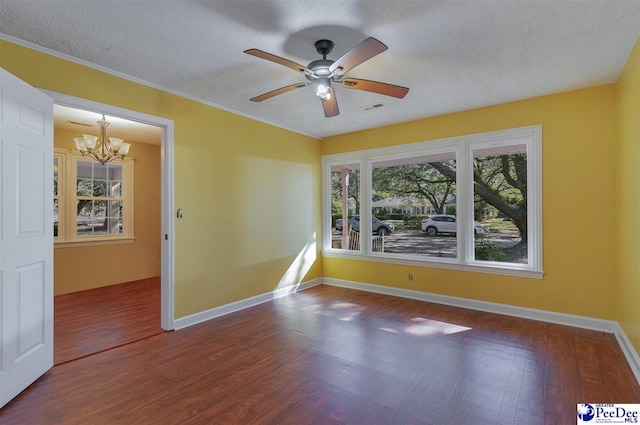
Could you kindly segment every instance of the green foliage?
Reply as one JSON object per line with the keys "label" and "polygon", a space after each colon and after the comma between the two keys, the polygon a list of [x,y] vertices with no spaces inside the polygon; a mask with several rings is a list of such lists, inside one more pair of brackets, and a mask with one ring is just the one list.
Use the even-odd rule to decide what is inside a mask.
{"label": "green foliage", "polygon": [[403,218],[404,225],[406,229],[421,229],[421,224],[423,219],[424,219],[428,216],[426,215],[405,215]]}
{"label": "green foliage", "polygon": [[381,220],[403,220],[406,214],[402,213],[388,213],[384,208],[377,211],[374,211],[373,214],[376,217]]}
{"label": "green foliage", "polygon": [[519,236],[519,232],[517,228],[514,223],[510,219],[506,218],[496,218],[492,219],[489,219],[482,222],[484,228],[486,233],[491,234],[500,234],[515,238]]}
{"label": "green foliage", "polygon": [[[455,178],[444,177],[434,166],[435,163],[419,163],[382,167],[373,168],[372,179],[372,187],[374,194],[378,194],[384,197],[395,197],[410,200],[422,205],[430,204],[438,211],[442,211],[445,205],[448,205],[455,195]],[[455,160],[438,162],[443,166],[455,169]]]}
{"label": "green foliage", "polygon": [[341,215],[342,213],[342,204],[334,199],[332,199],[331,202],[331,212],[332,216],[337,215]]}
{"label": "green foliage", "polygon": [[479,237],[475,245],[475,260],[494,261],[505,261],[505,254],[503,249],[500,244],[496,242],[488,240],[483,237]]}

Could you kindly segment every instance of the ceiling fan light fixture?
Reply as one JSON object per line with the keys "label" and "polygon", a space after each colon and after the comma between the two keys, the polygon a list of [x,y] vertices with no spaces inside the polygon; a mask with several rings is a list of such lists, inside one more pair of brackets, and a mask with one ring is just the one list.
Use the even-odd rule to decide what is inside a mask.
{"label": "ceiling fan light fixture", "polygon": [[331,97],[330,91],[331,85],[329,80],[325,78],[318,80],[318,82],[316,91],[316,95],[323,100],[327,100]]}

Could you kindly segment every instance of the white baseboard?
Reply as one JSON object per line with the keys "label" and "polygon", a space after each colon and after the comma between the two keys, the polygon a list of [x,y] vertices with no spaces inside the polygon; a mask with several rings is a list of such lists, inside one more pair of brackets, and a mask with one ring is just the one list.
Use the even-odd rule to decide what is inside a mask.
{"label": "white baseboard", "polygon": [[377,293],[459,307],[524,318],[577,327],[611,333],[616,331],[617,322],[580,316],[521,307],[457,297],[391,287],[329,278],[323,278],[323,284]]}
{"label": "white baseboard", "polygon": [[176,330],[182,329],[196,324],[228,314],[247,308],[278,298],[322,284],[322,279],[318,278],[313,280],[275,290],[271,292],[259,295],[221,306],[176,319],[175,318],[174,325]]}
{"label": "white baseboard", "polygon": [[581,316],[502,304],[410,290],[331,278],[323,278],[322,283],[328,285],[418,300],[488,312],[541,321],[610,333],[614,334],[631,368],[636,379],[640,385],[640,358],[618,322]]}
{"label": "white baseboard", "polygon": [[614,333],[617,340],[638,382],[640,385],[640,357],[628,338],[620,325],[616,323],[617,327],[616,331]]}

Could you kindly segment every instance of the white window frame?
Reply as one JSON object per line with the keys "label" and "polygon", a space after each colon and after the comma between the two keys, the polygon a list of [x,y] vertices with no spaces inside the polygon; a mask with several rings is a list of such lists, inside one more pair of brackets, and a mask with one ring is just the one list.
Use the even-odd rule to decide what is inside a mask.
{"label": "white window frame", "polygon": [[[478,272],[534,278],[542,278],[544,274],[542,259],[542,125],[535,125],[511,129],[368,150],[322,156],[323,185],[323,227],[322,238],[323,256],[329,258],[342,258],[426,267]],[[360,252],[331,248],[331,166],[360,161],[361,167],[360,233],[365,235],[370,233],[371,211],[371,186],[372,164],[380,161],[413,156],[446,153],[456,153],[456,203],[458,230],[456,258],[444,258],[372,252],[370,239],[367,243],[362,243]],[[479,261],[474,259],[473,204],[473,151],[477,149],[511,145],[527,145],[527,216],[528,264]]]}
{"label": "white window frame", "polygon": [[76,186],[78,161],[98,163],[98,161],[74,151],[58,148],[54,148],[54,157],[59,158],[58,183],[59,204],[58,209],[58,236],[54,241],[56,248],[127,243],[132,243],[134,239],[134,159],[128,157],[118,161],[118,165],[122,165],[123,175],[123,194],[122,198],[123,204],[123,233],[115,235],[78,236],[75,209],[78,200]]}
{"label": "white window frame", "polygon": [[[328,227],[329,231],[325,241],[332,250],[345,251],[362,255],[363,251],[363,244],[361,243],[358,250],[348,250],[340,248],[332,248],[332,238],[331,231],[332,223],[331,204],[332,182],[331,175],[333,166],[341,166],[358,164],[360,176],[360,210],[364,209],[363,198],[365,196],[362,192],[363,187],[362,182],[363,178],[363,164],[360,155],[354,153],[352,154],[343,154],[339,158],[332,162],[328,163],[328,169],[327,178],[323,178],[323,217],[328,217]],[[361,219],[360,225],[369,228],[370,224],[363,224]],[[343,228],[347,229],[348,223],[343,223]],[[342,208],[348,208],[344,204]]]}

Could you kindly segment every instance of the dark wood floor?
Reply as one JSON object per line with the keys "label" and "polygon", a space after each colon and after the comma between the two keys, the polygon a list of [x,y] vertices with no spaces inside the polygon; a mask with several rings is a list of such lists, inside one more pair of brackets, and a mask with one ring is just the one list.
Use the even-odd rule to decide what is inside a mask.
{"label": "dark wood floor", "polygon": [[523,319],[326,286],[320,286],[178,331],[164,333],[55,367],[0,411],[0,424],[441,424],[576,424],[576,403],[640,403],[640,389],[613,335]]}
{"label": "dark wood floor", "polygon": [[54,364],[59,364],[147,337],[161,333],[160,277],[156,277],[122,284],[56,296],[54,300]]}

